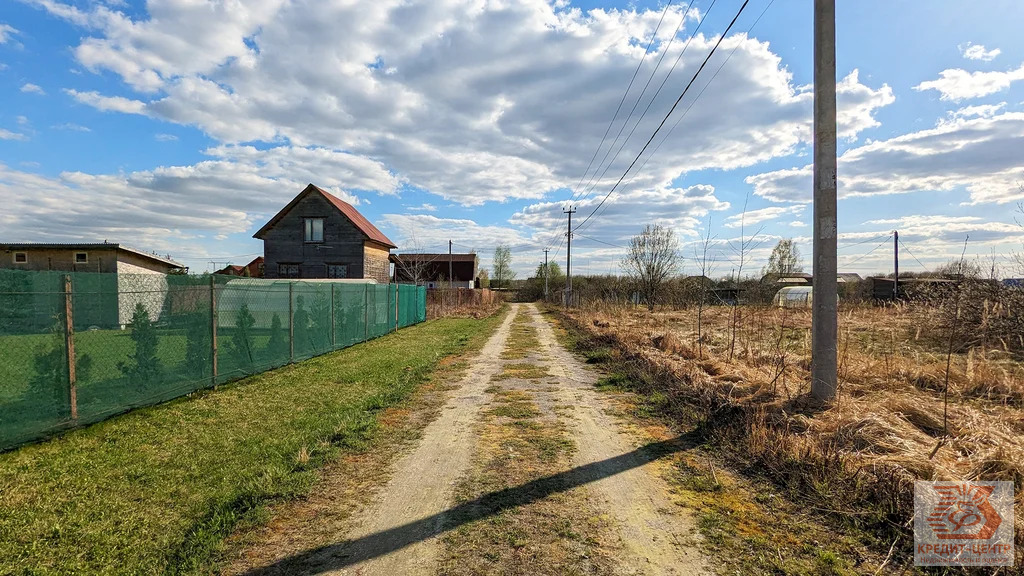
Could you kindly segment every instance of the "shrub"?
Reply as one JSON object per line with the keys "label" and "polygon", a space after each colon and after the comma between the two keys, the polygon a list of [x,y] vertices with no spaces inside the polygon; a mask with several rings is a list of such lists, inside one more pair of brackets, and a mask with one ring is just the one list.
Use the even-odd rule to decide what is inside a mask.
{"label": "shrub", "polygon": [[135,346],[135,353],[129,356],[129,362],[118,362],[117,366],[124,376],[128,378],[142,388],[155,383],[162,377],[162,366],[157,353],[158,340],[156,330],[145,307],[141,302],[136,304],[132,320],[132,329],[130,337]]}

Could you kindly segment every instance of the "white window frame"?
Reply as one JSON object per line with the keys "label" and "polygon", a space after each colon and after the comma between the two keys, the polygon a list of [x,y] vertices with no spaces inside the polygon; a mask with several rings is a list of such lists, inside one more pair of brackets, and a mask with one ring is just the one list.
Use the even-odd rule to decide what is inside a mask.
{"label": "white window frame", "polygon": [[[74,256],[73,259],[75,264],[88,264],[88,252],[74,252]],[[83,255],[85,256],[84,260],[79,261],[78,256]]]}
{"label": "white window frame", "polygon": [[[304,218],[304,242],[309,243],[324,243],[324,238],[325,218],[319,217],[313,217],[309,218]],[[319,239],[316,238],[316,231],[317,233],[315,223],[319,221]]]}
{"label": "white window frame", "polygon": [[[13,264],[28,264],[28,252],[14,252],[12,255],[12,260]],[[23,256],[24,260],[19,262],[18,258],[19,256]]]}

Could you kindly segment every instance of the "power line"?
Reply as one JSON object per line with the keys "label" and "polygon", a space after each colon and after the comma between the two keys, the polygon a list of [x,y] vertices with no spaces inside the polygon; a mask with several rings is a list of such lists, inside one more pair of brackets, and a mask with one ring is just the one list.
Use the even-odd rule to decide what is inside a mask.
{"label": "power line", "polygon": [[906,245],[902,240],[899,240],[899,244],[907,253],[911,255],[914,260],[921,266],[924,271],[928,271],[928,267],[923,264],[909,249]]}
{"label": "power line", "polygon": [[739,10],[702,63],[673,105],[639,153],[616,183],[609,191],[594,210],[587,216],[581,224],[576,227],[578,229],[582,228],[601,207],[622,182],[631,169],[634,167],[675,110],[694,82],[718,48],[748,4],[750,0],[744,0]]}
{"label": "power line", "polygon": [[853,243],[844,245],[838,248],[838,250],[842,250],[862,245],[870,242],[877,241],[882,238],[891,238],[892,234],[891,233],[887,236],[882,235],[871,238],[866,239],[860,242]]}
{"label": "power line", "polygon": [[892,234],[889,234],[884,240],[871,250],[850,262],[843,265],[847,267],[859,262],[880,248],[884,245],[888,244],[889,240],[892,238]]}
{"label": "power line", "polygon": [[591,237],[576,233],[575,236],[586,239],[603,244],[613,247],[622,249],[626,249],[626,247],[601,240]]}
{"label": "power line", "polygon": [[[604,144],[616,120],[637,76],[652,48],[665,17],[672,4],[670,0],[664,8],[656,28],[649,42],[644,54],[640,59],[626,89],[623,94],[610,122],[584,173],[575,188],[569,200],[570,204],[574,202],[582,189],[588,188],[621,134],[654,76],[683,23],[693,1],[691,0],[684,11],[680,22],[673,34],[666,49],[662,53],[644,87],[609,147],[608,151],[594,170],[594,175],[587,181],[587,185],[583,187],[583,182]],[[547,242],[549,249],[558,233],[560,225],[553,227],[551,239]]]}
{"label": "power line", "polygon": [[[703,86],[701,90],[691,102],[656,146],[630,178],[627,182],[628,185],[643,169],[649,161],[658,151],[661,147],[668,139],[682,120],[725,66],[731,59],[740,46],[738,43],[729,54],[729,55],[717,69],[708,82]],[[747,36],[751,32],[774,2],[774,0],[770,0],[762,11],[746,31]]]}
{"label": "power line", "polygon": [[[671,0],[666,5],[662,13],[657,26],[648,44],[644,54],[640,59],[613,115],[606,130],[585,171],[576,186],[569,202],[573,202],[581,187],[583,182],[604,144],[610,131],[616,120],[638,74],[656,39],[661,26],[668,11],[672,4]],[[682,18],[685,20],[685,10]]]}
{"label": "power line", "polygon": [[[612,158],[605,167],[599,178],[590,180],[583,198],[589,197],[590,193],[597,187],[632,136],[660,93],[668,79],[685,53],[696,34],[707,19],[707,17],[717,0],[713,0],[711,5],[698,22],[683,48],[677,57],[668,73],[635,123],[627,137],[622,142]],[[647,87],[653,79],[657,70],[657,65],[648,80],[647,84],[635,103],[632,110],[613,141],[599,166],[603,165],[622,132],[636,108],[642,99]],[[662,59],[667,52],[667,50],[662,53]],[[680,24],[685,20],[685,13]],[[686,10],[689,11],[689,4]]]}

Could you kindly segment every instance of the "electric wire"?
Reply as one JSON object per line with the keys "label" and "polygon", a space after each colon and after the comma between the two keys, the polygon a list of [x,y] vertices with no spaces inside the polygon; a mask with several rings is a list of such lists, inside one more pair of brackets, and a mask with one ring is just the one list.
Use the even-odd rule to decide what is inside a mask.
{"label": "electric wire", "polygon": [[[697,25],[692,32],[682,50],[677,57],[668,73],[664,78],[644,110],[634,124],[626,138],[622,142],[612,158],[605,167],[600,176],[596,179],[593,178],[589,181],[582,199],[587,198],[600,183],[633,135],[647,113],[648,112],[667,81],[685,53],[696,34],[707,19],[708,15],[713,8],[717,0],[713,0],[711,4],[699,21]],[[626,125],[631,117],[637,106],[642,99],[647,87],[646,85],[645,88],[636,101],[632,110],[613,141],[599,166],[603,165]],[[657,66],[648,80],[648,85],[655,75]],[[685,11],[681,23],[685,21]],[[667,52],[667,48],[662,55],[663,57]],[[687,10],[689,12],[689,4]]]}
{"label": "electric wire", "polygon": [[[716,70],[714,74],[697,95],[690,103],[644,161],[626,183],[627,185],[633,181],[637,174],[641,173],[648,162],[668,139],[682,120],[725,66],[731,59],[741,45],[737,44],[722,63]],[[751,32],[774,2],[774,0],[770,0],[762,11],[746,31],[747,36]]]}
{"label": "electric wire", "polygon": [[866,253],[851,261],[844,264],[844,266],[851,266],[856,263],[861,261],[884,245],[887,244],[892,237],[892,234],[891,234],[883,240],[883,241]]}
{"label": "electric wire", "polygon": [[749,0],[745,0],[730,23],[709,53],[675,102],[636,157],[616,183],[609,191],[594,210],[592,211],[576,229],[582,228],[603,205],[615,190],[622,182],[631,169],[636,165],[640,158],[660,131],[708,62],[749,3]]}
{"label": "electric wire", "polygon": [[923,264],[913,253],[905,244],[901,238],[898,242],[901,247],[921,266],[924,271],[928,271],[928,267]]}

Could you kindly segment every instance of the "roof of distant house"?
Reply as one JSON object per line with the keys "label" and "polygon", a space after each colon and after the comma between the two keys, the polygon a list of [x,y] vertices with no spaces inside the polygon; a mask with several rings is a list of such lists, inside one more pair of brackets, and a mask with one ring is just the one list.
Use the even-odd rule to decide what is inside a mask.
{"label": "roof of distant house", "polygon": [[165,264],[173,268],[186,268],[183,264],[176,262],[168,256],[162,256],[116,243],[102,242],[104,243],[0,243],[0,250],[8,251],[42,249],[73,250],[83,251],[98,250],[119,250]]}
{"label": "roof of distant house", "polygon": [[431,262],[435,261],[442,262],[475,262],[479,256],[474,253],[402,253],[390,255],[393,262],[406,262],[410,263],[417,262]]}
{"label": "roof of distant house", "polygon": [[271,228],[303,198],[312,193],[319,193],[357,227],[368,239],[392,248],[397,247],[394,243],[350,204],[342,200],[311,183],[306,188],[283,208],[253,236],[262,239],[263,234]]}

